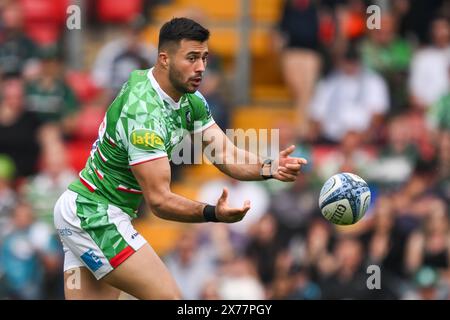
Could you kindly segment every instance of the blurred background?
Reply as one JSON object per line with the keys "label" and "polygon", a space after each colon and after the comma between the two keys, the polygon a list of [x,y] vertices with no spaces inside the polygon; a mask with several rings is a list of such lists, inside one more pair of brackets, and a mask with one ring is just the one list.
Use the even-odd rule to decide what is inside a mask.
{"label": "blurred background", "polygon": [[[235,224],[204,224],[190,225],[165,221],[155,217],[143,207],[135,225],[166,263],[186,299],[450,299],[450,293],[450,0],[371,0],[230,0],[218,2],[207,0],[0,0],[0,299],[63,299],[62,252],[52,221],[52,212],[55,201],[84,165],[105,110],[132,70],[150,68],[155,60],[159,28],[169,18],[183,16],[193,18],[211,30],[210,61],[200,90],[209,102],[216,122],[223,128],[275,128],[280,130],[280,148],[296,144],[296,154],[310,161],[296,183],[260,182],[240,182],[227,178],[211,165],[173,166],[173,191],[192,199],[215,203],[223,187],[228,186],[230,204],[240,206],[245,199],[251,199],[252,208],[242,222]],[[357,173],[371,185],[372,203],[364,219],[352,226],[336,227],[322,217],[318,207],[318,195],[323,182],[333,174],[341,171]],[[369,290],[366,285],[369,264],[381,267],[381,290]],[[81,29],[69,30],[65,22],[75,11],[65,12],[71,3],[80,7]],[[374,3],[382,11],[379,21],[365,10]],[[369,30],[367,19],[380,24],[378,29]]]}

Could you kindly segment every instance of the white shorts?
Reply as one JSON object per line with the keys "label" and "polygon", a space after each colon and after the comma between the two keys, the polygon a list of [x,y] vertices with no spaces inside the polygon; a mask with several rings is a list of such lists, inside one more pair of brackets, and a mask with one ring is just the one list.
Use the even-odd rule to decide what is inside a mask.
{"label": "white shorts", "polygon": [[63,244],[64,254],[64,271],[77,267],[87,267],[94,275],[96,279],[100,279],[112,271],[146,243],[145,239],[135,230],[131,223],[131,217],[118,207],[87,198],[72,191],[68,190],[63,193],[55,204],[54,215],[54,223]]}

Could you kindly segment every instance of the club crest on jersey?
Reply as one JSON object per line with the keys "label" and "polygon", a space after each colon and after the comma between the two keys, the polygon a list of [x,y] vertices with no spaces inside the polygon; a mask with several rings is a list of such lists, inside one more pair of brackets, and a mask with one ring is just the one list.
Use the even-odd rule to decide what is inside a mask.
{"label": "club crest on jersey", "polygon": [[131,132],[130,137],[130,143],[137,148],[143,150],[150,150],[156,148],[160,148],[164,146],[163,139],[154,132],[148,129],[138,129]]}
{"label": "club crest on jersey", "polygon": [[191,116],[190,110],[187,110],[186,113],[186,118],[187,124],[191,124],[192,121]]}
{"label": "club crest on jersey", "polygon": [[206,100],[204,98],[202,99],[204,103],[204,104],[207,114],[208,118],[209,117],[211,116],[211,112],[210,107]]}

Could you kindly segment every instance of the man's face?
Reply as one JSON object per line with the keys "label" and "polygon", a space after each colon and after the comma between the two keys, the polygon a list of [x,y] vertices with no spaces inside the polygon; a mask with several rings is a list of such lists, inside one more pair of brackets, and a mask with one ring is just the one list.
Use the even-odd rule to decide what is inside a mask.
{"label": "man's face", "polygon": [[360,65],[359,61],[352,58],[353,59],[350,59],[344,58],[341,64],[341,69],[346,75],[350,76],[354,76],[358,74],[360,70]]}
{"label": "man's face", "polygon": [[15,5],[10,5],[5,8],[2,13],[0,20],[2,20],[4,25],[5,29],[10,30],[19,30],[22,26],[22,13],[20,7],[19,7]]}
{"label": "man's face", "polygon": [[450,37],[450,29],[449,24],[446,20],[442,19],[437,19],[439,20],[435,20],[432,24],[432,36],[434,44],[440,47],[445,47],[448,45]]}
{"label": "man's face", "polygon": [[198,90],[207,64],[208,50],[207,42],[202,42],[182,39],[177,47],[169,55],[169,79],[173,87],[178,91],[182,93],[193,93]]}
{"label": "man's face", "polygon": [[17,79],[12,79],[4,82],[1,94],[2,94],[3,98],[3,102],[15,110],[18,110],[22,108],[24,97],[24,93],[23,84],[21,80]]}

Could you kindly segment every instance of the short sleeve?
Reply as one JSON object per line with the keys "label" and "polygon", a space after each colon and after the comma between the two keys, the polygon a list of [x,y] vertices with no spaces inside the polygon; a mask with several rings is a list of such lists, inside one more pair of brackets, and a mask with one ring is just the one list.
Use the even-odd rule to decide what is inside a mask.
{"label": "short sleeve", "polygon": [[206,100],[198,90],[195,94],[190,95],[189,99],[192,107],[193,113],[193,121],[192,125],[188,128],[191,133],[197,133],[203,131],[215,123],[215,122],[212,116],[211,111],[208,104]]}
{"label": "short sleeve", "polygon": [[135,165],[154,160],[165,157],[167,157],[166,147],[165,146],[166,134],[164,126],[158,118],[150,116],[145,122],[141,123],[137,122],[129,131],[128,138],[128,156],[130,165]]}

